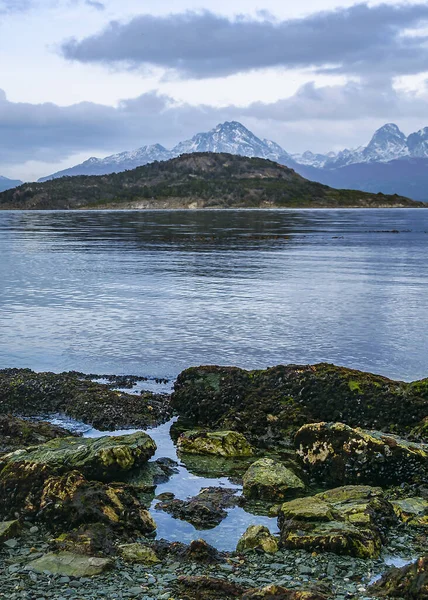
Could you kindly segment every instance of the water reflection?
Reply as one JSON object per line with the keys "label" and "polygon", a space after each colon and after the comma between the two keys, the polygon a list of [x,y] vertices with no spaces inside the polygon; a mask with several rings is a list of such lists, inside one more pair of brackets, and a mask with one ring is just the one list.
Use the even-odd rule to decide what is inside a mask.
{"label": "water reflection", "polygon": [[428,329],[428,265],[426,259],[428,212],[420,210],[303,211],[162,211],[0,212],[0,366],[26,366],[41,370],[67,370],[173,376],[188,365],[206,363],[237,364],[251,369],[279,363],[330,361],[410,380],[428,375],[426,344]]}

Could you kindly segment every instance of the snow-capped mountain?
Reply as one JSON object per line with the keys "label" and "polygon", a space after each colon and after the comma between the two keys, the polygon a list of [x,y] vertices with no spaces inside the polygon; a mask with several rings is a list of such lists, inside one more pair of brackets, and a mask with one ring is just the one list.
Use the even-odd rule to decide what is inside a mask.
{"label": "snow-capped mountain", "polygon": [[64,176],[83,175],[99,175],[128,170],[156,161],[164,161],[185,153],[204,152],[223,152],[252,157],[259,157],[277,161],[289,155],[278,144],[269,140],[261,140],[239,122],[233,121],[220,124],[208,132],[198,134],[188,140],[179,143],[172,150],[168,150],[159,144],[144,146],[136,150],[128,152],[123,152],[100,159],[93,157],[80,164],[40,179],[40,182]]}
{"label": "snow-capped mountain", "polygon": [[144,146],[133,151],[127,151],[112,155],[102,159],[92,157],[80,164],[75,166],[58,172],[38,180],[41,182],[65,176],[88,175],[101,175],[128,170],[156,161],[163,161],[168,160],[174,156],[165,148],[159,144]]}
{"label": "snow-capped mountain", "polygon": [[223,123],[206,133],[199,133],[189,140],[180,143],[172,149],[172,153],[177,156],[188,153],[199,152],[204,152],[227,153],[252,157],[257,157],[276,160],[281,156],[288,155],[277,143],[267,140],[262,140],[256,136],[239,122],[232,121]]}
{"label": "snow-capped mountain", "polygon": [[396,124],[387,123],[375,132],[368,145],[352,149],[346,149],[337,153],[321,154],[314,154],[308,151],[300,155],[292,155],[294,160],[300,164],[320,168],[335,169],[353,164],[368,163],[383,163],[408,157],[428,158],[428,127],[406,137]]}
{"label": "snow-capped mountain", "polygon": [[19,180],[14,180],[1,176],[0,177],[0,192],[8,190],[18,186],[22,184],[23,182]]}

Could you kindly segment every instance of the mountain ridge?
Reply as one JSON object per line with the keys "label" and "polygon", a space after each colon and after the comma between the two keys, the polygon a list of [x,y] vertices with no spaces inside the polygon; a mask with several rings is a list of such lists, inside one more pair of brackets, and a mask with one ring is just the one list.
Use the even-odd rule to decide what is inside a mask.
{"label": "mountain ridge", "polygon": [[[418,200],[428,200],[428,126],[407,136],[393,123],[388,123],[376,130],[368,144],[355,149],[345,149],[337,153],[329,152],[325,154],[308,151],[301,154],[290,154],[274,141],[259,138],[238,121],[227,121],[218,125],[206,133],[198,133],[191,138],[177,144],[170,150],[159,144],[147,145],[132,151],[126,151],[100,159],[92,157],[81,164],[40,179],[41,182],[64,176],[93,175],[101,175],[124,171],[157,161],[169,160],[184,153],[205,152],[227,153],[264,158],[278,162],[294,169],[303,176],[334,187],[360,189],[365,191],[390,193],[395,191]],[[401,161],[398,166],[405,179],[399,182],[399,188],[393,189],[396,180],[391,169],[385,169],[382,165],[396,160]],[[407,178],[406,172],[411,172],[419,183],[415,186],[413,180]],[[357,172],[361,175],[361,181],[353,175]]]}
{"label": "mountain ridge", "polygon": [[173,208],[253,208],[346,207],[417,207],[423,204],[395,195],[373,194],[352,190],[337,190],[304,178],[292,169],[273,161],[256,157],[245,157],[233,154],[205,152],[184,154],[167,161],[156,161],[129,171],[98,176],[79,176],[59,178],[40,183],[26,184],[0,194],[0,209],[34,209],[133,208],[157,209]]}
{"label": "mountain ridge", "polygon": [[20,185],[23,183],[21,180],[13,180],[6,177],[0,175],[0,192],[7,191],[5,190],[11,189]]}

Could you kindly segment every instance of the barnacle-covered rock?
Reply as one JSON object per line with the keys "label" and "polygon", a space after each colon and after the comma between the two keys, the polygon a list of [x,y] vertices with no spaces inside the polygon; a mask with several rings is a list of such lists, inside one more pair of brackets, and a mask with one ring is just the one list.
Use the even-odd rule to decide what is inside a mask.
{"label": "barnacle-covered rock", "polygon": [[415,483],[425,483],[428,479],[428,445],[411,442],[394,435],[372,430],[354,429],[342,423],[321,423],[306,424],[296,433],[295,442],[297,453],[313,478],[322,484],[335,485],[355,484],[398,485],[404,482]]}
{"label": "barnacle-covered rock", "polygon": [[253,454],[251,446],[243,435],[234,431],[188,431],[181,434],[177,441],[177,447],[180,452],[192,454],[209,455],[213,455],[225,457],[230,457],[249,456]]}

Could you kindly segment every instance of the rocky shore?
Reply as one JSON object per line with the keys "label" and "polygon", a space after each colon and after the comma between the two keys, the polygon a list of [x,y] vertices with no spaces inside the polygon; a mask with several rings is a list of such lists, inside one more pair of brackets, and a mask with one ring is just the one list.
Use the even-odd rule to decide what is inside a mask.
{"label": "rocky shore", "polygon": [[[0,372],[0,598],[35,600],[125,598],[189,600],[245,599],[302,600],[398,598],[412,600],[428,598],[428,380],[407,383],[328,364],[279,366],[260,371],[214,366],[188,369],[179,375],[171,395],[132,391],[133,377],[102,383],[80,373],[36,373],[29,370],[7,369]],[[236,509],[252,516],[251,523],[225,553],[203,541],[209,531],[233,531],[219,528]],[[59,413],[107,431],[133,427],[132,434],[83,438],[48,422]],[[156,522],[162,515],[193,528],[195,540],[188,544],[172,539],[158,539]],[[168,421],[174,415],[178,418],[170,429],[179,460],[164,455],[150,435],[150,429]],[[193,480],[206,477],[220,485],[201,486],[196,494],[178,494],[172,483],[184,470]]]}

